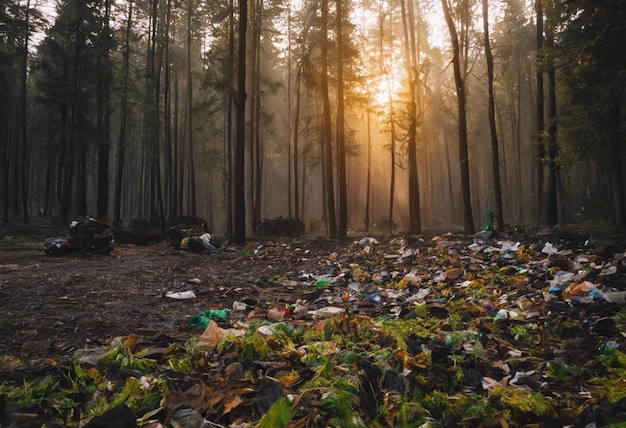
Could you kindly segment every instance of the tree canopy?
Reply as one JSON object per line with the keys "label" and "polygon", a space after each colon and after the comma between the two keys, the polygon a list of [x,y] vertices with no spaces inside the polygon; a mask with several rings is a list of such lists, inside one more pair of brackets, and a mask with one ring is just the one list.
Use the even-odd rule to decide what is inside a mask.
{"label": "tree canopy", "polygon": [[0,152],[2,170],[0,191],[4,226],[21,213],[27,222],[30,211],[66,222],[77,216],[111,217],[119,227],[129,227],[136,218],[164,226],[180,215],[203,216],[215,232],[242,242],[267,219],[298,216],[309,232],[345,238],[349,232],[363,230],[423,232],[427,228],[457,228],[469,234],[482,227],[490,210],[497,208],[497,228],[569,222],[593,218],[624,226],[624,132],[626,8],[623,1],[538,1],[529,7],[520,0],[491,1],[487,10],[480,1],[387,0],[271,1],[149,0],[114,2],[107,0],[61,0],[47,23],[43,18],[51,3],[7,0],[0,7]]}

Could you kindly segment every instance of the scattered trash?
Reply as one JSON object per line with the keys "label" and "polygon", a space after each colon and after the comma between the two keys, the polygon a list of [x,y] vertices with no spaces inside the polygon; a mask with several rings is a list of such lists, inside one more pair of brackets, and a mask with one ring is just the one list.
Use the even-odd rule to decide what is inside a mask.
{"label": "scattered trash", "polygon": [[268,319],[274,322],[280,322],[284,321],[286,317],[290,315],[290,313],[287,309],[283,308],[273,308],[269,310],[267,315]]}
{"label": "scattered trash", "polygon": [[224,337],[224,333],[222,329],[218,326],[216,322],[203,316],[203,319],[197,319],[198,323],[196,324],[192,319],[192,325],[197,325],[203,328],[204,330],[197,343],[199,347],[200,346],[207,347],[211,351],[215,349],[220,340]]}
{"label": "scattered trash", "polygon": [[316,286],[320,287],[324,287],[328,285],[329,283],[330,282],[328,278],[321,278],[316,281]]}
{"label": "scattered trash", "polygon": [[169,228],[167,232],[168,237],[171,243],[174,247],[186,250],[200,252],[204,251],[217,252],[218,250],[212,241],[212,236],[210,233],[206,220],[198,217],[188,216],[181,216],[173,222],[174,225]]}
{"label": "scattered trash", "polygon": [[248,305],[245,303],[237,301],[235,301],[234,303],[233,301],[232,307],[233,311],[244,311],[248,309]]}
{"label": "scattered trash", "polygon": [[550,255],[551,254],[555,254],[559,251],[549,242],[546,242],[544,246],[541,251],[542,253]]}
{"label": "scattered trash", "polygon": [[[591,248],[572,245],[557,235],[522,237],[480,233],[472,241],[452,234],[425,239],[398,239],[385,243],[368,236],[319,256],[317,269],[307,272],[263,271],[249,288],[276,287],[276,300],[266,302],[258,296],[238,294],[234,286],[221,288],[218,299],[206,302],[222,309],[206,309],[191,318],[190,325],[203,331],[185,350],[170,345],[142,351],[128,343],[118,348],[127,353],[110,360],[120,363],[141,360],[150,351],[159,355],[159,366],[154,363],[146,373],[154,373],[167,363],[168,396],[163,409],[171,423],[201,426],[240,426],[249,422],[261,426],[428,426],[433,420],[448,426],[547,426],[607,424],[625,421],[626,385],[623,374],[626,369],[626,283],[623,265],[625,252],[593,252]],[[287,266],[295,256],[312,257],[299,247],[267,243],[245,253],[246,258],[271,258]],[[206,251],[212,236],[207,232],[180,237],[180,248],[189,249],[198,242]],[[135,382],[137,396],[147,396],[156,380],[146,375]],[[197,299],[193,290],[166,293],[166,298]],[[485,231],[493,230],[493,213],[488,208]],[[51,241],[50,245],[62,252],[64,241]],[[178,367],[183,374],[178,378],[171,372]],[[199,284],[201,280],[195,277],[188,282]]]}
{"label": "scattered trash", "polygon": [[168,292],[164,295],[167,297],[173,299],[181,300],[194,299],[196,298],[196,294],[191,290],[187,290],[189,291],[172,292]]}
{"label": "scattered trash", "polygon": [[206,329],[210,322],[214,319],[224,319],[230,317],[230,311],[222,309],[206,309],[202,311],[201,315],[191,317],[190,326],[197,326],[203,329]]}
{"label": "scattered trash", "polygon": [[54,256],[63,255],[73,251],[78,250],[88,254],[95,253],[107,253],[112,251],[114,246],[114,241],[112,225],[105,221],[98,220],[87,216],[83,221],[72,221],[69,226],[69,233],[65,237],[59,238],[46,238],[43,248],[46,255]]}
{"label": "scattered trash", "polygon": [[369,237],[365,237],[367,238],[363,238],[358,241],[359,245],[374,245],[378,244],[378,240],[375,238]]}
{"label": "scattered trash", "polygon": [[50,238],[46,240],[43,248],[46,255],[55,256],[62,255],[68,253],[73,250],[73,248],[68,238]]}
{"label": "scattered trash", "polygon": [[326,306],[328,307],[321,308],[317,310],[311,311],[309,311],[309,314],[322,318],[328,318],[336,315],[343,314],[346,310],[343,308],[331,306]]}
{"label": "scattered trash", "polygon": [[184,237],[180,242],[179,246],[181,249],[200,252],[206,250],[210,252],[218,252],[217,248],[211,242],[211,235],[208,233],[204,233],[203,235],[197,236]]}
{"label": "scattered trash", "polygon": [[489,208],[487,208],[486,211],[486,222],[483,230],[486,231],[493,231],[494,229],[494,215],[493,211]]}

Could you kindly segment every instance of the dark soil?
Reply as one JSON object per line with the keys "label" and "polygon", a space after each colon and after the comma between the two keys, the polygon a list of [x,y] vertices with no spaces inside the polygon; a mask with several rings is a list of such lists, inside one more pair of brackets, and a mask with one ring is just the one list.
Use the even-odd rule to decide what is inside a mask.
{"label": "dark soil", "polygon": [[[308,291],[272,285],[272,278],[296,278],[317,264],[317,258],[328,254],[324,247],[332,244],[325,240],[315,240],[318,254],[302,253],[296,241],[279,243],[250,242],[245,248],[221,251],[215,254],[183,251],[165,243],[140,246],[118,243],[111,254],[89,255],[74,253],[53,257],[44,255],[41,246],[46,236],[41,236],[41,243],[33,242],[10,249],[0,247],[0,355],[9,355],[26,361],[69,356],[82,346],[108,343],[112,338],[133,334],[143,336],[166,334],[182,339],[202,332],[190,324],[190,318],[208,308],[230,308],[235,300],[249,299],[262,306],[268,302],[277,303],[294,301]],[[197,298],[189,300],[178,300],[166,297],[166,293],[193,290]]]}

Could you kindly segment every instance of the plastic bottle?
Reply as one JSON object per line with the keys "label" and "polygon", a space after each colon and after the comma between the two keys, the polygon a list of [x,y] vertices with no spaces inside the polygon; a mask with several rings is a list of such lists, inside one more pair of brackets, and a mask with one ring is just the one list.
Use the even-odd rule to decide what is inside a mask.
{"label": "plastic bottle", "polygon": [[230,311],[222,309],[213,310],[209,309],[205,309],[201,315],[191,317],[190,324],[192,326],[197,326],[203,329],[206,329],[210,323],[211,319],[218,318],[222,319],[226,318],[230,315]]}
{"label": "plastic bottle", "polygon": [[330,281],[326,278],[322,278],[316,281],[316,286],[320,287],[324,287],[328,285]]}
{"label": "plastic bottle", "polygon": [[380,293],[372,293],[368,298],[369,300],[375,303],[379,303],[381,300],[381,298]]}
{"label": "plastic bottle", "polygon": [[493,211],[489,208],[487,208],[486,211],[486,223],[484,229],[486,231],[490,231],[494,230],[494,215]]}

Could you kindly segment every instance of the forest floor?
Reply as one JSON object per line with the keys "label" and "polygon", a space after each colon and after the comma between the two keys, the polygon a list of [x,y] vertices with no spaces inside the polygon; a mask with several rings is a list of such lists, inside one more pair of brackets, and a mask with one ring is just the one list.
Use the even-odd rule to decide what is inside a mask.
{"label": "forest floor", "polygon": [[112,422],[108,426],[201,426],[276,426],[370,426],[523,426],[605,425],[626,420],[626,267],[622,266],[626,244],[615,240],[604,246],[581,230],[551,230],[521,234],[463,236],[444,234],[419,237],[353,236],[345,243],[322,238],[251,240],[243,247],[220,247],[216,253],[183,251],[164,242],[143,246],[119,243],[110,254],[88,255],[79,252],[53,257],[43,255],[43,240],[64,234],[62,228],[26,227],[13,230],[0,241],[0,426],[77,426],[123,405],[132,410],[132,423]]}
{"label": "forest floor", "polygon": [[[271,278],[297,278],[306,273],[317,273],[320,260],[343,245],[323,238],[307,241],[309,247],[306,258],[297,241],[261,242],[250,240],[245,248],[222,251],[214,254],[191,252],[178,249],[165,242],[148,245],[116,244],[112,254],[86,255],[80,252],[51,257],[45,255],[41,248],[46,235],[39,241],[21,241],[15,236],[8,241],[20,242],[17,248],[0,248],[0,341],[0,355],[10,355],[28,360],[63,357],[87,345],[105,343],[113,338],[134,333],[144,335],[173,334],[185,339],[198,334],[198,329],[190,326],[190,318],[200,314],[205,308],[230,309],[235,300],[253,300],[261,305],[269,304],[284,305],[303,297],[300,290],[292,290],[266,282]],[[180,300],[166,297],[167,292],[193,291],[197,298]]]}

